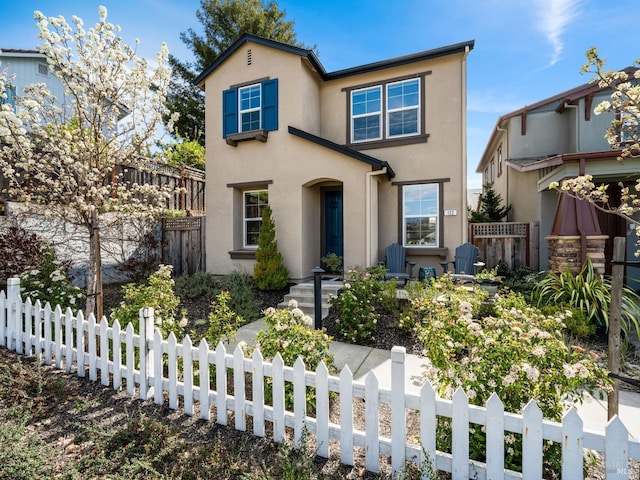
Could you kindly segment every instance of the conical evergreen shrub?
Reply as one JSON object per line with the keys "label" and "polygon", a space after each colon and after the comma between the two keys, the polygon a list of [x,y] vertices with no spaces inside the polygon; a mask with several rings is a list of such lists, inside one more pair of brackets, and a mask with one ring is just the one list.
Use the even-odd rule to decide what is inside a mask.
{"label": "conical evergreen shrub", "polygon": [[288,284],[289,273],[283,262],[283,256],[278,250],[277,241],[275,237],[275,223],[272,217],[272,211],[270,206],[266,206],[263,211],[257,250],[256,253],[256,263],[254,269],[254,280],[257,287],[261,290],[275,290],[283,288]]}

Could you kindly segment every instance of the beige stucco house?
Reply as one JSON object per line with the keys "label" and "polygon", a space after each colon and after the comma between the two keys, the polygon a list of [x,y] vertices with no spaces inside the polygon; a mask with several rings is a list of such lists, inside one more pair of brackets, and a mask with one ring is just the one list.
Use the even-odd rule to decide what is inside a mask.
{"label": "beige stucco house", "polygon": [[346,266],[371,266],[384,259],[384,248],[395,241],[407,246],[410,258],[420,266],[435,266],[443,258],[450,258],[454,248],[466,239],[466,57],[475,44],[471,41],[327,73],[313,51],[246,34],[239,39],[195,80],[206,93],[207,215],[207,271],[225,273],[237,268],[253,271],[262,208],[268,202],[274,213],[278,244],[292,281],[306,279],[325,253],[342,255]]}
{"label": "beige stucco house", "polygon": [[[495,191],[501,194],[505,203],[513,205],[508,221],[517,222],[540,222],[540,269],[548,269],[548,238],[552,232],[558,201],[558,193],[548,188],[551,183],[583,174],[592,174],[595,184],[608,183],[612,206],[619,200],[619,181],[631,186],[640,175],[640,159],[634,158],[621,163],[616,160],[621,151],[611,150],[604,136],[613,114],[605,113],[596,116],[593,109],[602,101],[610,98],[611,90],[601,88],[595,83],[587,83],[504,115],[498,119],[476,170],[483,175],[483,183],[492,184]],[[605,244],[606,272],[609,273],[613,239],[616,236],[627,236],[628,259],[633,259],[635,237],[632,226],[616,215],[597,212],[600,233],[608,237]],[[633,276],[636,269],[629,268],[627,274]]]}

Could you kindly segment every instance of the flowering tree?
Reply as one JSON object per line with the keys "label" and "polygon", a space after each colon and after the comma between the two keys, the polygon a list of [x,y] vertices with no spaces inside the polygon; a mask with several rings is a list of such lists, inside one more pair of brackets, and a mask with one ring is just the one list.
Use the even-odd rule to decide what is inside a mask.
{"label": "flowering tree", "polygon": [[[168,51],[165,44],[157,55],[157,68],[150,69],[146,60],[137,56],[135,48],[125,44],[119,35],[120,27],[106,22],[107,9],[99,7],[99,21],[91,28],[85,31],[81,18],[73,17],[73,27],[61,16],[48,18],[36,10],[34,15],[42,42],[38,49],[48,60],[50,71],[60,79],[65,89],[65,97],[60,102],[48,91],[45,84],[32,84],[17,98],[15,111],[10,105],[2,105],[0,112],[0,166],[8,182],[8,193],[11,197],[85,229],[89,239],[89,273],[87,285],[87,313],[94,312],[99,318],[103,315],[101,246],[100,231],[105,213],[115,211],[137,216],[156,213],[169,192],[156,186],[127,183],[115,174],[115,165],[131,165],[143,170],[146,160],[142,155],[156,138],[157,127],[161,125],[170,73],[167,65]],[[6,96],[7,74],[0,76],[0,95]]]}
{"label": "flowering tree", "polygon": [[[590,73],[594,75],[593,82],[597,82],[599,87],[612,89],[610,100],[603,101],[593,110],[596,115],[606,112],[611,113],[614,117],[605,133],[605,137],[612,149],[620,151],[618,159],[619,161],[640,155],[640,69],[633,68],[621,71],[605,70],[605,61],[594,47],[586,52],[587,62],[582,68],[582,73]],[[550,188],[557,188],[577,198],[589,200],[595,204],[596,208],[622,216],[629,222],[640,224],[638,220],[631,217],[640,210],[640,199],[637,194],[640,190],[640,178],[633,189],[621,184],[621,198],[619,207],[610,207],[608,202],[607,185],[596,185],[591,175],[584,175],[563,181],[560,186],[557,182],[551,183]],[[640,67],[640,58],[634,61],[634,67]],[[640,256],[640,249],[635,255]]]}

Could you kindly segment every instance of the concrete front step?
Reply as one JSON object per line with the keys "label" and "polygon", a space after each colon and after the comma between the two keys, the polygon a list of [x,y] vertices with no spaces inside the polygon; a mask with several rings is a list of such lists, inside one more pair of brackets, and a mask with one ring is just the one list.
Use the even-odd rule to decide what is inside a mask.
{"label": "concrete front step", "polygon": [[[290,300],[296,300],[299,308],[313,319],[315,315],[314,286],[312,281],[295,285],[291,288],[289,293],[284,298],[282,303],[278,304],[278,308],[287,308]],[[342,282],[334,281],[323,281],[321,285],[322,311],[322,318],[325,318],[328,314],[330,306],[330,296],[337,296],[340,290],[343,286]]]}

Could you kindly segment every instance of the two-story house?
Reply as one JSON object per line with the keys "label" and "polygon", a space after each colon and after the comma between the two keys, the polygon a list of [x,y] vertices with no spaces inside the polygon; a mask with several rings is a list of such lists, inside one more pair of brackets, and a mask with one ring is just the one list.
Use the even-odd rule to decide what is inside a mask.
{"label": "two-story house", "polygon": [[52,95],[56,97],[56,102],[58,106],[62,106],[64,101],[64,86],[58,77],[50,71],[46,56],[40,53],[36,50],[20,49],[0,49],[0,68],[7,71],[10,78],[10,82],[5,102],[15,106],[15,98],[23,94],[24,87],[34,83],[45,83]]}
{"label": "two-story house", "polygon": [[[490,183],[512,209],[508,220],[516,222],[540,222],[539,248],[540,269],[548,269],[549,247],[548,237],[553,233],[555,219],[555,229],[572,228],[563,213],[556,214],[559,197],[557,192],[548,188],[551,183],[583,174],[592,175],[595,184],[608,183],[611,204],[615,206],[619,198],[619,181],[631,186],[640,175],[640,159],[635,158],[620,162],[616,161],[621,151],[612,150],[603,135],[614,117],[609,113],[594,115],[594,108],[602,101],[610,98],[611,90],[601,88],[595,83],[587,83],[502,116],[498,119],[476,170],[483,175],[483,183]],[[629,235],[627,243],[628,256],[632,258],[635,251],[635,236],[632,227],[619,217],[597,211],[600,234],[608,237],[605,244],[606,271],[609,272],[613,237]]]}
{"label": "two-story house", "polygon": [[274,212],[278,244],[293,282],[306,278],[324,255],[331,252],[343,257],[345,266],[371,266],[384,259],[384,247],[396,241],[406,246],[409,257],[420,266],[435,266],[466,238],[466,57],[475,44],[471,41],[327,73],[314,52],[252,35],[243,35],[195,80],[206,93],[207,217],[207,271],[226,273],[236,268],[253,269],[263,207],[268,203]]}

